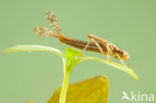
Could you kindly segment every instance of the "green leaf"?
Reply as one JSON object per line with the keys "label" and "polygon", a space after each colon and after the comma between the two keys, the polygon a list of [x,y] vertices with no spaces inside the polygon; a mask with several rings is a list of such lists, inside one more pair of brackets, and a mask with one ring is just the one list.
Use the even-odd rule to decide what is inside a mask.
{"label": "green leaf", "polygon": [[68,59],[71,60],[75,59],[76,55],[78,57],[79,56],[83,56],[83,53],[81,51],[71,48],[66,48],[66,54]]}
{"label": "green leaf", "polygon": [[[66,66],[72,66],[69,68],[74,68],[74,66],[75,66],[81,62],[85,61],[90,60],[98,61],[106,64],[120,70],[125,72],[132,76],[133,77],[137,80],[139,79],[139,78],[135,72],[130,68],[124,65],[102,59],[94,57],[86,56],[84,56],[82,52],[78,50],[70,48],[67,48],[66,51],[66,56],[64,53],[57,49],[51,47],[38,45],[16,45],[18,46],[14,46],[5,50],[4,52],[9,53],[24,52],[40,51],[44,51],[56,54],[62,57],[63,57],[63,61],[64,61]],[[73,71],[71,70],[70,70],[71,72]]]}
{"label": "green leaf", "polygon": [[86,56],[82,57],[80,57],[81,62],[87,61],[88,60],[92,60],[104,63],[115,68],[127,73],[133,77],[137,80],[140,78],[137,76],[137,75],[133,70],[132,68],[131,70],[131,68],[121,64],[118,64],[118,63],[106,60],[94,57]]}
{"label": "green leaf", "polygon": [[[65,103],[107,103],[109,94],[109,81],[107,77],[102,75],[103,76],[98,76],[91,78],[90,78],[87,80],[86,80],[79,82],[71,84],[69,84],[67,92],[66,101]],[[61,88],[58,88],[54,93],[53,95],[48,102],[49,103],[59,103],[59,99],[61,91]]]}
{"label": "green leaf", "polygon": [[40,51],[44,51],[56,54],[64,58],[66,58],[65,54],[59,50],[58,49],[46,46],[38,45],[16,45],[18,46],[14,46],[3,51],[6,53],[12,53],[21,52],[25,52]]}
{"label": "green leaf", "polygon": [[78,63],[79,65],[80,59],[78,58],[83,56],[83,53],[81,51],[74,49],[70,48],[66,48],[66,55],[68,59],[68,63],[67,66],[70,66],[66,69],[69,69],[70,68],[71,70],[66,70],[72,72],[72,68],[73,69]]}

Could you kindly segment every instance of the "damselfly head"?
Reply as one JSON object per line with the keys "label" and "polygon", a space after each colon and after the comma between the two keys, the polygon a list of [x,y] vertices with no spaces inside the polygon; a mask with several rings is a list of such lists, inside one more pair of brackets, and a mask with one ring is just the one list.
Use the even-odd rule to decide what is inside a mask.
{"label": "damselfly head", "polygon": [[129,55],[126,51],[122,50],[120,50],[119,54],[120,58],[124,60],[128,60],[130,56]]}
{"label": "damselfly head", "polygon": [[116,59],[119,59],[128,60],[130,56],[129,55],[126,51],[122,50],[117,50],[115,56]]}

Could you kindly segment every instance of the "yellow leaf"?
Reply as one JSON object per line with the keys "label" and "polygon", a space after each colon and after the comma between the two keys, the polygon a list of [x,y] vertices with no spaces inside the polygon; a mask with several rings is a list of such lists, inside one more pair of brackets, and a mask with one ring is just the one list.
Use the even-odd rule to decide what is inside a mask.
{"label": "yellow leaf", "polygon": [[27,103],[34,103],[36,102],[30,101]]}
{"label": "yellow leaf", "polygon": [[[72,84],[69,85],[68,88],[66,100],[66,103],[107,103],[109,94],[109,81],[107,77],[105,76],[98,76],[91,78],[87,80],[85,80],[81,82],[79,82]],[[48,103],[59,103],[59,100],[61,89],[62,88],[58,88],[54,93],[50,100],[49,99]]]}

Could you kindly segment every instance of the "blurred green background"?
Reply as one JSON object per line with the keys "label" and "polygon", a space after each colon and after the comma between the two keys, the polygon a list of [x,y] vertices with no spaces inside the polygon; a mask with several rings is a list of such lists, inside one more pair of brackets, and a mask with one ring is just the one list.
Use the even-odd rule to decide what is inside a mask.
{"label": "blurred green background", "polygon": [[[49,46],[57,48],[63,51],[69,46],[60,43],[57,39],[37,36],[33,31],[33,27],[39,26],[50,27],[45,20],[45,11],[53,11],[57,15],[64,34],[71,37],[88,41],[87,34],[90,33],[101,37],[113,42],[115,44],[121,48],[127,50],[131,57],[126,63],[129,66],[133,68],[140,78],[138,81],[134,79],[125,73],[103,64],[92,61],[85,62],[78,65],[74,70],[71,76],[70,83],[78,82],[97,75],[105,75],[109,77],[110,83],[110,92],[109,103],[132,103],[125,101],[121,101],[122,91],[126,91],[129,95],[131,91],[150,94],[151,93],[156,94],[156,74],[155,76],[156,68],[155,62],[156,54],[156,5],[156,0],[76,0],[14,0],[10,1],[6,0],[1,0],[0,3],[0,70],[0,103],[26,103],[31,99],[37,103],[44,103],[48,101],[55,89],[61,86],[63,75],[62,62],[60,57],[52,54],[41,52],[26,53],[4,54],[2,51],[7,48],[19,44],[37,44]],[[107,58],[96,53],[86,52],[86,55],[90,55],[99,57],[107,59]]]}

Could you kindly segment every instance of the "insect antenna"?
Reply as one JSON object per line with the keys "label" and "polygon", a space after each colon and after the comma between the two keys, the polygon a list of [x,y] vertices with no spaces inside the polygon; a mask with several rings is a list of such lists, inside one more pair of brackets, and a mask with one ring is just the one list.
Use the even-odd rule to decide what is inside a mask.
{"label": "insect antenna", "polygon": [[50,26],[51,26],[55,29],[58,34],[62,34],[61,28],[60,27],[58,23],[58,20],[56,15],[50,12],[46,12],[46,19]]}

